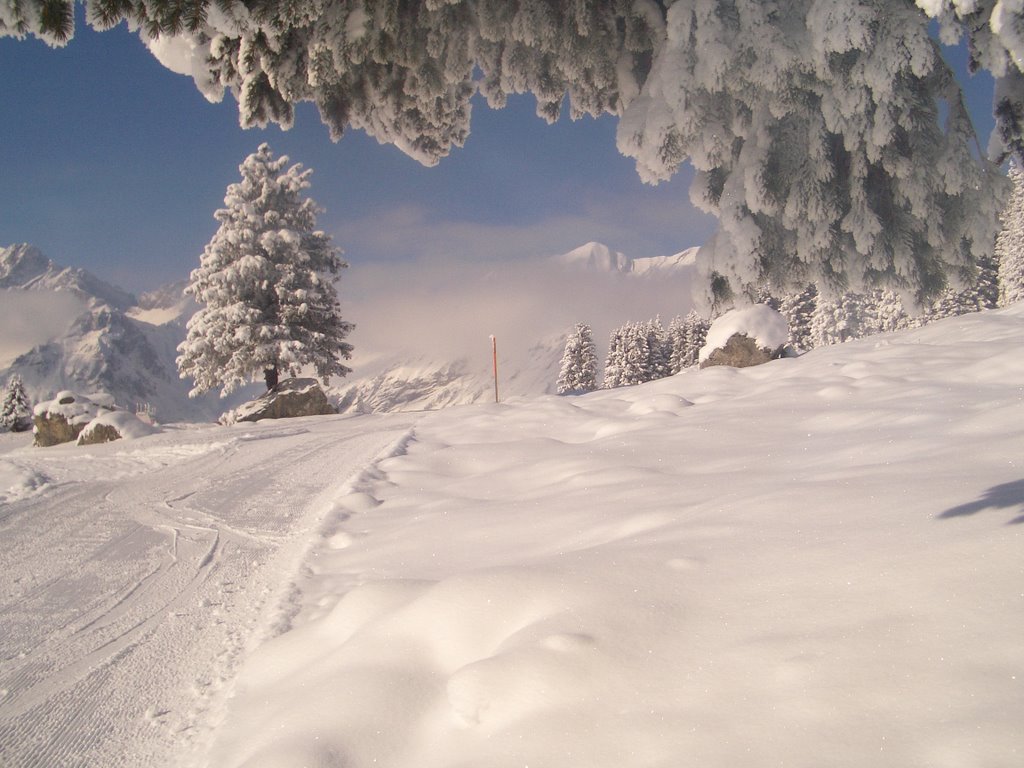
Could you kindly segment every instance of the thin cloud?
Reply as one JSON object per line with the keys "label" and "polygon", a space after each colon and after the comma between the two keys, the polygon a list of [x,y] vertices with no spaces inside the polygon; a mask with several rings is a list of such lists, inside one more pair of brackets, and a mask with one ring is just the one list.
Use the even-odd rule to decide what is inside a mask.
{"label": "thin cloud", "polygon": [[0,303],[0,325],[4,330],[0,338],[0,366],[7,367],[18,356],[61,335],[68,327],[86,308],[85,302],[69,292],[41,292],[6,289],[1,292],[3,297]]}
{"label": "thin cloud", "polygon": [[[409,205],[369,217],[340,222],[334,228],[334,238],[351,260],[407,260],[449,258],[485,261],[519,260],[564,253],[587,241],[599,241],[634,257],[672,254],[703,242],[711,230],[706,216],[665,203],[649,206],[600,201],[590,204],[583,213],[552,216],[535,222],[514,224],[451,220],[434,217],[427,207]],[[679,228],[679,240],[669,242],[652,232],[665,231],[667,220]]]}
{"label": "thin cloud", "polygon": [[644,320],[660,314],[666,323],[674,314],[684,315],[691,307],[691,272],[669,272],[654,278],[569,267],[543,257],[488,262],[449,256],[435,256],[412,261],[359,263],[355,260],[339,282],[344,315],[358,326],[351,339],[356,348],[353,364],[359,374],[372,365],[374,358],[444,360],[480,357],[492,333],[501,340],[504,357],[523,361],[535,344],[566,334],[577,321],[590,323],[601,355],[611,328],[631,320]]}

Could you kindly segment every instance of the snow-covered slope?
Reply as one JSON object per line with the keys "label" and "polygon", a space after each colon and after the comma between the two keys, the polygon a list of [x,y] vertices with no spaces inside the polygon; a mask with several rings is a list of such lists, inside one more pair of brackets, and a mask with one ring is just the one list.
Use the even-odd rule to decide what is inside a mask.
{"label": "snow-covered slope", "polygon": [[574,397],[521,398],[421,414],[333,417],[168,432],[123,446],[34,450],[0,435],[0,477],[17,489],[0,511],[0,762],[10,767],[79,764],[225,768],[314,765],[326,768],[633,768],[674,767],[1019,768],[1024,750],[1024,560],[1024,483],[1020,456],[1024,405],[1024,310],[1024,304],[826,348],[750,369],[694,369],[650,384]]}
{"label": "snow-covered slope", "polygon": [[31,398],[37,402],[65,389],[87,392],[102,391],[112,394],[120,406],[130,409],[144,404],[153,409],[156,418],[166,421],[214,419],[225,407],[214,398],[188,400],[188,384],[178,378],[175,362],[177,344],[184,338],[184,323],[195,306],[173,289],[139,300],[80,269],[61,268],[30,245],[16,245],[0,250],[0,322],[8,331],[0,350],[0,382],[15,373],[21,376]]}
{"label": "snow-covered slope", "polygon": [[959,318],[920,330],[830,348],[753,369],[692,371],[653,384],[573,398],[552,397],[453,409],[422,419],[404,454],[381,462],[356,492],[337,497],[337,518],[311,553],[295,630],[257,651],[238,680],[229,716],[207,764],[221,767],[302,763],[356,768],[557,766],[563,768],[642,766],[979,766],[1016,768],[1024,754],[1024,560],[1024,493],[1020,455],[1024,405],[1024,305],[1011,310]]}

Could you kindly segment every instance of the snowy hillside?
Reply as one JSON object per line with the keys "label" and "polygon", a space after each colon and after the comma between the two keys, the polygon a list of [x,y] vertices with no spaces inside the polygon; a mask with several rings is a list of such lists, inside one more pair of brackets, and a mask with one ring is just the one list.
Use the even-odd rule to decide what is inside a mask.
{"label": "snowy hillside", "polygon": [[1018,768],[1024,751],[1024,585],[1021,426],[1024,422],[1024,304],[828,348],[751,369],[694,370],[649,384],[577,397],[524,398],[421,414],[324,417],[229,427],[208,426],[90,448],[29,449],[21,436],[3,435],[0,474],[8,496],[0,517],[0,765],[89,765],[418,768],[611,768],[691,765],[725,767]]}

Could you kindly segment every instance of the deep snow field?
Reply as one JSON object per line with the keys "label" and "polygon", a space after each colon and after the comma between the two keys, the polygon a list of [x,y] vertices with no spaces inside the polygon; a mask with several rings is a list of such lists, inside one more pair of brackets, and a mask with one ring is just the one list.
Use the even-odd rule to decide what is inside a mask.
{"label": "deep snow field", "polygon": [[226,427],[182,427],[138,440],[88,448],[31,449],[23,437],[2,436],[0,530],[0,766],[191,766],[265,768],[732,768],[761,767],[1019,768],[1024,762],[1024,304],[828,348],[756,368],[695,370],[635,388],[458,407],[430,414],[316,418]]}

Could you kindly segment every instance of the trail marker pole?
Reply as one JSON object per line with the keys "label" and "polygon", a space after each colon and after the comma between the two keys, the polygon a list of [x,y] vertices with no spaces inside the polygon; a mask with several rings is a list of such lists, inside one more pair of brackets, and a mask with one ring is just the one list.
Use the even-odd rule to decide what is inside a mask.
{"label": "trail marker pole", "polygon": [[498,378],[497,353],[496,340],[496,336],[491,334],[490,338],[492,345],[493,370],[494,380],[495,402],[499,403]]}

